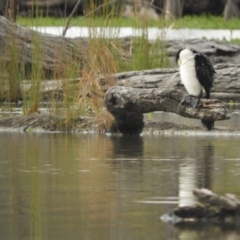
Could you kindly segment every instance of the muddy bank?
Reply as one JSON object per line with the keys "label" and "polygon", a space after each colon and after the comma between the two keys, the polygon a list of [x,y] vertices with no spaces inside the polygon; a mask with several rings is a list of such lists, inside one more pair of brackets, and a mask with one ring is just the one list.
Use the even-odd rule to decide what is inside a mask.
{"label": "muddy bank", "polygon": [[9,117],[5,117],[0,119],[0,131],[6,131],[33,132],[82,132],[86,132],[86,133],[97,130],[97,126],[94,123],[94,118],[81,117],[71,122],[71,127],[67,127],[65,119],[58,118],[54,116],[47,114],[43,114],[37,113],[27,116],[21,116],[23,115]]}
{"label": "muddy bank", "polygon": [[[26,132],[31,133],[35,132],[46,133],[57,133],[61,132],[82,133],[105,133],[103,134],[110,133],[109,131],[99,131],[98,127],[96,123],[93,118],[87,117],[80,117],[72,122],[71,127],[67,128],[64,120],[48,114],[41,114],[37,113],[27,116],[19,116],[7,117],[0,119],[0,132]],[[163,122],[157,121],[145,121],[143,131],[143,135],[159,134],[196,135],[240,135],[240,129],[217,127],[213,131],[208,131],[200,126],[187,125],[164,121]]]}

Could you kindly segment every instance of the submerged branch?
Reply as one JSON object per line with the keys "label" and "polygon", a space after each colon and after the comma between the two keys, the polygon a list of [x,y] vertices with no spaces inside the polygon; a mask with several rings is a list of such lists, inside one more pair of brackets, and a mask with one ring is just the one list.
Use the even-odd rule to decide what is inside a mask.
{"label": "submerged branch", "polygon": [[197,198],[195,206],[179,206],[168,213],[164,214],[161,218],[162,221],[170,223],[177,224],[184,222],[186,223],[191,222],[200,222],[220,224],[231,223],[236,224],[240,219],[240,201],[239,197],[233,194],[228,193],[223,196],[221,196],[211,191],[212,190],[201,188],[203,189],[194,189],[193,193]]}

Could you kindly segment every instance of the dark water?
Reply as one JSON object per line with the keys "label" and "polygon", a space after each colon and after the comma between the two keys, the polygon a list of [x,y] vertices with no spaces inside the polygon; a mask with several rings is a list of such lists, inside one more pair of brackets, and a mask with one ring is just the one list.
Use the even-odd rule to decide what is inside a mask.
{"label": "dark water", "polygon": [[225,227],[209,226],[176,227],[162,222],[159,217],[177,205],[177,201],[182,204],[193,200],[189,194],[192,188],[199,187],[207,187],[221,194],[228,192],[240,195],[240,137],[182,136],[113,137],[97,135],[37,134],[0,133],[0,239],[9,240],[36,239],[64,240],[69,239],[114,240],[165,239],[228,239],[235,240],[240,239],[239,227],[229,226]]}

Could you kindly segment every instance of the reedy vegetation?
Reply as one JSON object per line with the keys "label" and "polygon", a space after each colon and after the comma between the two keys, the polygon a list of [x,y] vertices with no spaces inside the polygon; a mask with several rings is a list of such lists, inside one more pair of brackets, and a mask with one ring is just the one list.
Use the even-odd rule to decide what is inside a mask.
{"label": "reedy vegetation", "polygon": [[[88,49],[85,58],[84,66],[80,67],[82,63],[70,58],[67,64],[51,74],[51,78],[56,79],[65,79],[63,88],[56,91],[50,98],[50,105],[51,113],[56,117],[59,129],[70,130],[73,126],[75,121],[81,116],[93,116],[100,131],[105,131],[111,124],[114,118],[105,110],[103,101],[105,93],[99,81],[99,76],[104,76],[109,86],[114,84],[112,74],[123,71],[136,70],[140,70],[168,66],[168,60],[165,46],[163,42],[164,36],[159,36],[158,40],[152,44],[149,44],[148,37],[148,29],[150,21],[147,16],[135,19],[139,24],[140,37],[134,39],[131,45],[128,49],[121,49],[116,29],[112,30],[112,37],[108,40],[104,35],[104,33],[96,34],[95,27],[94,5],[91,5],[92,9],[88,10],[92,13],[84,20],[89,29]],[[19,60],[21,56],[17,56],[17,51],[15,51],[15,46],[14,38],[11,39],[12,43],[10,48],[6,52],[11,56],[11,60],[7,62],[3,60],[0,65],[1,70],[0,79],[0,95],[2,100],[10,101],[15,101],[21,96],[23,100],[23,114],[28,115],[38,111],[40,104],[43,99],[40,89],[41,82],[45,80],[46,76],[43,70],[38,35],[36,34],[33,39],[33,50],[32,57],[34,64],[27,67]],[[31,87],[29,90],[20,92],[20,82],[27,79],[31,80]],[[28,19],[32,26],[37,26],[45,21],[43,17],[37,17],[32,19]],[[104,21],[104,26],[108,28],[111,17],[111,11],[106,11]],[[79,77],[79,82],[77,85],[72,83],[67,79]],[[164,21],[158,20],[158,27],[163,27]]]}
{"label": "reedy vegetation", "polygon": [[[169,28],[200,28],[204,29],[209,28],[216,29],[220,28],[233,29],[239,29],[239,20],[237,19],[226,21],[221,17],[207,16],[187,16],[176,21],[166,20],[161,19],[157,20],[149,20],[147,15],[140,18],[138,16],[128,19],[117,17],[113,8],[109,10],[107,1],[101,17],[95,15],[95,7],[92,0],[90,0],[89,9],[89,13],[79,21],[79,17],[70,20],[78,26],[89,26],[88,50],[85,58],[86,60],[83,67],[76,59],[68,59],[68,64],[60,67],[53,72],[51,76],[52,79],[65,79],[63,88],[57,90],[51,94],[49,101],[50,110],[55,117],[59,129],[71,130],[75,122],[79,117],[88,115],[93,116],[100,131],[107,129],[113,120],[112,116],[108,113],[104,107],[103,101],[105,93],[99,81],[99,75],[104,76],[109,86],[115,84],[111,74],[124,71],[139,70],[169,66],[167,55],[166,48],[162,40],[164,40],[164,34],[158,37],[158,40],[153,43],[149,44],[148,37],[148,27]],[[34,64],[26,67],[19,59],[21,58],[16,50],[16,43],[13,36],[5,52],[10,57],[11,61],[7,61],[1,60],[0,67],[0,99],[4,101],[16,101],[21,96],[23,100],[23,105],[22,109],[24,114],[28,115],[38,111],[41,102],[44,98],[40,91],[41,82],[47,79],[42,66],[41,51],[37,33],[33,38],[33,52],[32,57]],[[62,19],[42,17],[35,8],[36,18],[24,18],[18,17],[17,22],[22,25],[29,26],[62,26],[66,23],[66,19]],[[140,37],[134,39],[128,48],[122,49],[117,33],[118,27],[128,26],[135,27],[139,33]],[[106,27],[112,27],[110,31],[111,38],[107,39],[103,32],[98,35],[94,29],[99,26]],[[27,91],[21,91],[19,86],[21,81],[27,79],[31,80],[31,88]],[[77,85],[72,83],[67,79],[79,77],[79,82]],[[62,58],[64,53],[59,52],[59,56]]]}

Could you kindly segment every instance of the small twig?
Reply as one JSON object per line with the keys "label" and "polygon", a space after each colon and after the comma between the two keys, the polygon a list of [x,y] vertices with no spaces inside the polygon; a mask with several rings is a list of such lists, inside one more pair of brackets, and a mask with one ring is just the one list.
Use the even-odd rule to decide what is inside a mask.
{"label": "small twig", "polygon": [[78,0],[78,1],[75,6],[70,15],[66,23],[66,25],[62,33],[63,38],[66,34],[67,30],[68,30],[70,21],[76,11],[78,7],[81,2],[81,0]]}

